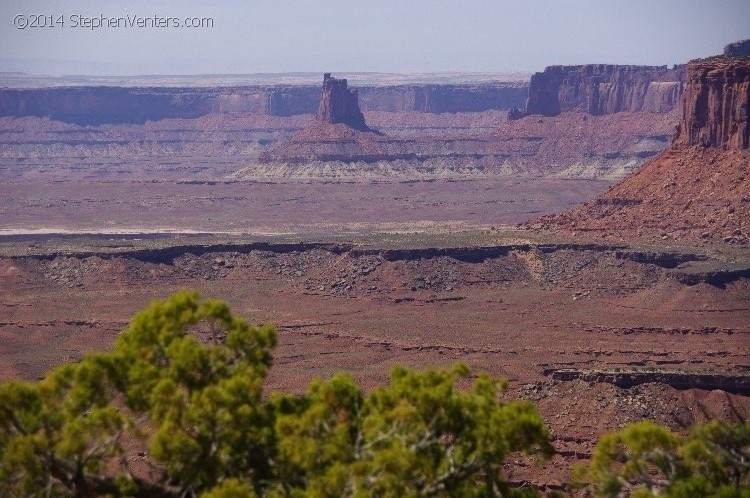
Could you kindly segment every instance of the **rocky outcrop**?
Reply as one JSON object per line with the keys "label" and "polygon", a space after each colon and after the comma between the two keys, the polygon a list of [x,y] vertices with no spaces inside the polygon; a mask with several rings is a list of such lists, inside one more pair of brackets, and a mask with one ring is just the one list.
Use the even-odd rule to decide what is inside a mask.
{"label": "rocky outcrop", "polygon": [[306,163],[312,161],[355,161],[365,158],[379,157],[382,148],[375,138],[383,135],[369,128],[359,107],[357,89],[349,89],[347,80],[334,78],[330,73],[325,73],[320,97],[320,101],[315,120],[311,125],[298,132],[289,140],[260,155],[259,159],[263,164],[278,161],[290,163]]}
{"label": "rocky outcrop", "polygon": [[[46,117],[63,122],[88,125],[107,124],[138,124],[170,118],[194,118],[210,114],[236,114],[255,113],[273,116],[291,116],[316,113],[320,99],[320,86],[272,86],[198,87],[141,87],[93,86],[19,89],[0,88],[0,117],[21,117],[25,116]],[[477,112],[521,106],[525,102],[528,86],[524,83],[498,83],[472,85],[452,84],[430,85],[425,84],[372,86],[360,88],[361,110],[368,111],[444,113]]]}
{"label": "rocky outcrop", "polygon": [[[568,178],[621,178],[634,167],[662,150],[668,142],[669,135],[658,135],[664,128],[661,118],[669,117],[667,129],[672,130],[674,114],[631,113],[621,119],[610,116],[591,117],[584,113],[572,112],[546,122],[529,120],[500,128],[490,136],[412,137],[405,136],[395,137],[371,132],[358,105],[358,93],[348,88],[347,79],[336,79],[325,73],[319,110],[314,124],[299,132],[290,139],[259,155],[260,162],[300,165],[314,163],[365,163],[394,162],[414,164],[430,162],[440,167],[471,168],[481,171],[510,173],[531,170]],[[508,115],[509,122],[518,119],[522,113],[515,106]]]}
{"label": "rocky outcrop", "polygon": [[528,223],[526,227],[589,233],[606,238],[719,240],[725,243],[748,244],[750,240],[750,152],[748,148],[748,105],[750,94],[750,58],[721,57],[692,61],[687,65],[687,76],[682,99],[680,123],[671,146],[646,164],[638,171],[597,198],[570,212],[547,216]]}
{"label": "rocky outcrop", "polygon": [[646,383],[661,383],[678,390],[693,389],[714,390],[718,389],[730,393],[744,395],[750,395],[750,375],[730,375],[706,373],[697,373],[682,371],[604,371],[594,370],[590,371],[573,369],[551,369],[543,371],[544,375],[549,375],[556,380],[567,381],[580,380],[588,382],[609,383],[624,389],[628,389]]}
{"label": "rocky outcrop", "polygon": [[733,149],[747,149],[750,141],[750,128],[748,124],[750,120],[750,58],[738,57],[716,57],[708,59],[692,61],[687,65],[687,80],[682,99],[681,115],[676,141],[683,142],[688,145],[700,145],[706,147],[719,147]]}
{"label": "rocky outcrop", "polygon": [[723,51],[724,55],[729,56],[750,56],[750,39],[734,42],[725,46]]}
{"label": "rocky outcrop", "polygon": [[565,111],[581,111],[593,115],[611,114],[624,111],[648,111],[658,113],[669,112],[677,108],[684,78],[684,66],[676,66],[670,69],[665,66],[594,65],[581,65],[577,66],[548,66],[543,72],[534,74],[531,79],[527,104],[526,114],[533,115],[555,116]]}
{"label": "rocky outcrop", "polygon": [[359,107],[358,94],[356,89],[348,89],[347,79],[337,79],[332,77],[330,73],[325,73],[324,78],[319,107],[316,117],[316,121],[333,124],[344,124],[356,130],[365,131],[370,131],[365,122],[364,116]]}
{"label": "rocky outcrop", "polygon": [[507,119],[510,121],[514,121],[522,118],[525,116],[524,112],[519,109],[515,106],[514,106],[508,111],[507,115]]}

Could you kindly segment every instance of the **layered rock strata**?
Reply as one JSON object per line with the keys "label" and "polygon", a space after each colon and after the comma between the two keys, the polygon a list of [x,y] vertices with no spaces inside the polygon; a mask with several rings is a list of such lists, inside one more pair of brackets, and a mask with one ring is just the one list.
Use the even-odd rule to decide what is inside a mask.
{"label": "layered rock strata", "polygon": [[750,141],[750,129],[748,125],[750,113],[750,57],[742,58],[716,57],[708,59],[694,61],[688,64],[686,89],[682,97],[681,116],[676,140],[687,145],[701,145],[705,147],[719,147],[733,149],[747,149]]}
{"label": "layered rock strata", "polygon": [[494,175],[525,174],[574,178],[617,180],[629,173],[636,167],[657,154],[669,144],[677,114],[625,113],[621,115],[592,116],[582,113],[572,112],[549,118],[528,118],[503,124],[492,133],[473,133],[459,132],[432,134],[422,132],[395,136],[361,132],[343,124],[308,127],[261,155],[260,162],[300,166],[314,163],[343,163],[360,165],[386,163],[406,167],[410,165],[438,170],[470,168],[477,173]]}
{"label": "layered rock strata", "polygon": [[[316,113],[320,99],[320,86],[271,86],[197,87],[144,87],[88,86],[22,89],[0,88],[0,117],[46,117],[63,122],[86,125],[105,124],[137,124],[171,118],[195,118],[210,114],[259,114],[282,117]],[[528,83],[496,83],[466,85],[462,84],[370,86],[360,88],[360,103],[362,111],[445,113],[478,112],[493,110],[506,110],[514,106],[523,107],[528,91]]]}
{"label": "layered rock strata", "polygon": [[684,66],[676,66],[671,69],[664,66],[594,65],[581,65],[577,66],[548,66],[543,72],[534,74],[531,79],[526,111],[526,115],[535,115],[554,116],[566,111],[579,111],[594,115],[611,114],[626,111],[647,111],[659,113],[668,112],[677,108],[685,75]]}
{"label": "layered rock strata", "polygon": [[595,233],[606,238],[690,239],[717,240],[725,243],[750,244],[750,150],[748,146],[748,107],[750,103],[750,57],[714,57],[690,62],[687,67],[686,87],[683,95],[680,121],[672,146],[648,162],[638,171],[597,198],[570,212],[543,217],[524,226],[530,227]]}
{"label": "layered rock strata", "polygon": [[381,86],[365,86],[359,88],[359,99],[361,108],[365,111],[387,111],[396,112],[411,111],[429,113],[481,112],[489,110],[506,110],[515,106],[522,107],[526,100],[528,91],[528,83],[509,83],[500,82],[492,84],[476,84],[472,85],[452,84],[436,84]]}

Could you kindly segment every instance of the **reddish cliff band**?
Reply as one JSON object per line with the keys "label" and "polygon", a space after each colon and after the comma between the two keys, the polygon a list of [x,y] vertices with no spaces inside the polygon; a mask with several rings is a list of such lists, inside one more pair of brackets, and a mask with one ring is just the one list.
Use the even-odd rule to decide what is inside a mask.
{"label": "reddish cliff band", "polygon": [[750,241],[750,151],[748,147],[748,109],[750,105],[750,57],[724,55],[690,62],[687,66],[685,88],[682,96],[680,119],[672,145],[633,174],[595,199],[570,212],[547,216],[525,224],[527,228],[538,228],[596,234],[605,238],[630,239],[719,239],[725,243],[747,245]]}

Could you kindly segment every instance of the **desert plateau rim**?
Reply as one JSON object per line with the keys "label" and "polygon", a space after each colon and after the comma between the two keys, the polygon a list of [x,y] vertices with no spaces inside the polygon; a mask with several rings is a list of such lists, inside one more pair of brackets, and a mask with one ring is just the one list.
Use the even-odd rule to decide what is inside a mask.
{"label": "desert plateau rim", "polygon": [[[652,421],[682,435],[711,420],[744,428],[750,423],[750,40],[728,40],[720,56],[701,53],[669,65],[556,63],[533,71],[395,72],[332,71],[184,76],[52,76],[0,71],[0,385],[42,381],[59,365],[82,365],[88,353],[113,349],[139,310],[184,288],[227,302],[233,313],[253,324],[274,323],[278,342],[260,382],[267,392],[285,392],[306,400],[311,380],[347,372],[367,395],[389,382],[389,371],[398,364],[420,371],[466,363],[474,381],[481,371],[510,381],[499,401],[528,400],[539,410],[555,454],[540,464],[516,452],[497,469],[513,489],[587,497],[598,490],[571,485],[575,467],[589,464],[602,437],[636,422]],[[135,478],[153,484],[170,472],[149,459],[156,453],[125,440],[125,457]],[[198,327],[195,337],[209,345],[220,336]],[[12,480],[0,471],[0,496]],[[0,431],[0,462],[7,450]],[[458,389],[468,393],[468,380],[460,379]],[[252,491],[275,496],[260,484]]]}

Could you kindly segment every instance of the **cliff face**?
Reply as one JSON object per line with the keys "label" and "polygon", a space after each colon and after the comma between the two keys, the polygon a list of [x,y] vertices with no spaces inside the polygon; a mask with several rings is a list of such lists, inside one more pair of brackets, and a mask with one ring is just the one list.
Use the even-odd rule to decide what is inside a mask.
{"label": "cliff face", "polygon": [[638,171],[595,199],[572,211],[545,217],[528,223],[526,227],[594,233],[605,238],[717,239],[726,243],[750,244],[750,150],[748,146],[748,112],[750,92],[750,58],[732,57],[715,57],[691,62],[687,65],[687,76],[681,104],[681,117],[677,133],[670,147],[648,162]]}
{"label": "cliff face", "polygon": [[155,87],[148,88],[114,87],[77,87],[33,89],[0,89],[0,117],[18,117],[27,116],[46,117],[64,122],[89,125],[109,123],[116,124],[137,124],[169,118],[194,118],[213,113],[229,114],[258,113],[274,116],[286,116],[315,113],[319,92],[315,87],[251,87],[194,88],[177,88]]}
{"label": "cliff face", "polygon": [[546,116],[554,116],[566,111],[581,111],[593,115],[610,114],[625,111],[647,111],[659,113],[669,112],[677,107],[684,79],[684,66],[676,66],[672,69],[662,66],[579,65],[581,66],[549,66],[541,73],[534,74],[531,79],[526,114],[540,114]]}
{"label": "cliff face", "polygon": [[208,113],[214,107],[207,97],[187,91],[169,91],[165,89],[135,89],[112,87],[96,87],[92,88],[59,88],[24,90],[0,90],[0,115],[17,117],[24,116],[48,117],[52,119],[66,122],[84,124],[98,124],[111,122],[130,123],[140,123],[165,117],[193,118]]}
{"label": "cliff face", "polygon": [[370,130],[365,123],[364,117],[359,107],[357,90],[348,88],[347,80],[333,78],[330,73],[325,73],[322,91],[318,111],[316,116],[316,120],[327,123],[336,124],[344,124],[354,129],[364,131]]}
{"label": "cliff face", "polygon": [[434,113],[479,112],[498,109],[509,109],[514,106],[521,107],[527,98],[528,84],[496,83],[498,84],[466,85],[401,85],[381,87],[362,87],[359,92],[360,104],[365,111],[410,111]]}
{"label": "cliff face", "polygon": [[[0,89],[0,117],[17,117],[28,116],[45,117],[70,123],[91,125],[107,123],[116,124],[137,124],[169,118],[193,118],[213,113],[230,114],[257,113],[273,116],[290,116],[316,113],[320,99],[320,88],[311,86],[278,86],[201,87],[185,88],[151,87],[70,87],[27,89]],[[525,100],[528,88],[526,84],[498,83],[478,85],[404,85],[363,87],[360,93],[361,109],[368,111],[449,113],[462,112],[476,112],[521,106]]]}
{"label": "cliff face", "polygon": [[690,62],[687,67],[687,82],[682,98],[681,116],[676,141],[692,145],[701,145],[707,147],[719,147],[733,149],[747,149],[750,141],[750,129],[748,125],[750,112],[750,57],[716,57],[709,59],[699,60]]}
{"label": "cliff face", "polygon": [[290,116],[304,114],[311,114],[315,112],[317,108],[317,100],[319,96],[319,92],[317,88],[313,87],[279,87],[265,90],[265,106],[259,111],[264,114],[272,116]]}

